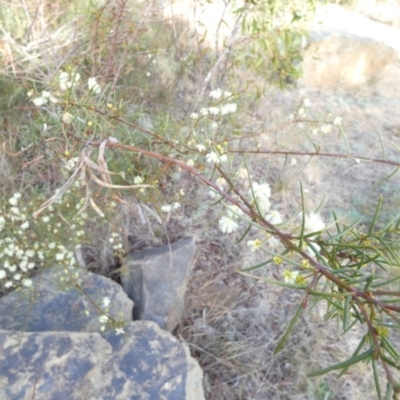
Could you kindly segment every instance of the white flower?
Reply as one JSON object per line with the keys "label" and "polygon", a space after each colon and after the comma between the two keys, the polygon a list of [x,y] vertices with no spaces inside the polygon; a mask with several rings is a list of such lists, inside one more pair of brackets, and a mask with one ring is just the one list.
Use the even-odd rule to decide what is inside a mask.
{"label": "white flower", "polygon": [[42,95],[39,97],[32,99],[32,102],[37,106],[41,106],[49,103],[49,102],[53,103],[57,103],[58,101],[50,92],[46,91],[42,91]]}
{"label": "white flower", "polygon": [[251,251],[254,252],[259,249],[262,243],[261,242],[259,239],[254,239],[256,240],[251,240],[247,241],[247,246],[249,246]]}
{"label": "white flower", "polygon": [[172,203],[171,207],[175,210],[180,208],[181,207],[180,203],[176,202]]}
{"label": "white flower", "polygon": [[64,124],[69,125],[70,125],[72,121],[74,118],[75,117],[71,114],[67,112],[65,112],[62,117],[62,120]]}
{"label": "white flower", "polygon": [[70,86],[69,85],[70,82],[69,81],[70,77],[68,73],[63,71],[62,71],[59,76],[59,86],[62,91],[63,91],[67,90]]}
{"label": "white flower", "polygon": [[206,147],[205,146],[201,144],[197,144],[196,146],[195,144],[196,149],[200,152],[202,152],[206,151]]}
{"label": "white flower", "polygon": [[111,302],[109,298],[108,297],[104,297],[103,299],[103,303],[104,307],[108,308],[107,307],[109,306]]}
{"label": "white flower", "polygon": [[223,189],[228,187],[228,184],[224,177],[219,177],[216,179],[216,183],[218,187],[222,190],[223,190]]}
{"label": "white flower", "polygon": [[20,228],[23,229],[28,229],[29,227],[29,221],[26,221],[22,224],[21,224]]}
{"label": "white flower", "polygon": [[205,116],[209,114],[209,110],[206,108],[201,108],[200,110],[200,114],[203,116]]}
{"label": "white flower", "polygon": [[253,182],[252,185],[252,192],[257,199],[261,199],[265,198],[269,199],[271,195],[271,191],[270,187],[268,183],[260,184],[256,183],[258,182]]}
{"label": "white flower", "polygon": [[33,102],[35,106],[39,107],[45,104],[47,104],[47,100],[46,99],[42,97],[37,97],[39,98],[35,98],[31,101]]}
{"label": "white flower", "polygon": [[78,73],[70,74],[64,71],[62,71],[59,76],[59,84],[60,90],[64,91],[74,86],[80,79],[80,74]]}
{"label": "white flower", "polygon": [[270,201],[266,198],[257,198],[256,200],[257,206],[260,212],[260,213],[264,214],[265,213],[270,209],[271,205]]}
{"label": "white flower", "polygon": [[134,180],[134,184],[138,185],[143,183],[144,181],[142,177],[140,176],[135,176]]}
{"label": "white flower", "polygon": [[199,114],[194,112],[190,114],[190,118],[196,120],[199,118]]}
{"label": "white flower", "polygon": [[26,257],[34,257],[35,253],[35,251],[31,249],[29,251],[28,249],[25,253]]}
{"label": "white flower", "polygon": [[194,160],[193,159],[189,159],[190,160],[187,160],[186,164],[188,165],[186,166],[193,167],[194,165]]}
{"label": "white flower", "polygon": [[14,196],[9,199],[9,204],[13,205],[11,206],[16,206],[18,203],[18,198]]}
{"label": "white flower", "polygon": [[22,276],[22,275],[18,273],[16,274],[15,274],[13,278],[15,279],[13,280],[19,280],[17,281],[21,280]]}
{"label": "white flower", "polygon": [[33,286],[32,285],[32,280],[30,279],[24,279],[22,282],[23,285],[27,287]]}
{"label": "white flower", "polygon": [[28,263],[26,259],[25,259],[21,261],[19,265],[19,268],[24,272],[26,272],[27,265]]}
{"label": "white flower", "polygon": [[47,91],[43,91],[42,93],[42,97],[46,99],[48,100],[46,101],[53,103],[57,103],[58,101],[51,93]]}
{"label": "white flower", "polygon": [[173,208],[172,207],[171,205],[167,204],[162,206],[161,205],[161,210],[166,213],[167,213],[171,212]]}
{"label": "white flower", "polygon": [[283,220],[282,217],[282,215],[278,212],[280,211],[269,211],[267,215],[265,217],[266,220],[272,224],[275,225],[281,224]]}
{"label": "white flower", "polygon": [[228,91],[224,91],[223,94],[223,96],[225,99],[232,96],[232,93]]}
{"label": "white flower", "polygon": [[220,113],[220,109],[217,107],[210,107],[208,110],[209,114],[212,115],[218,115]]}
{"label": "white flower", "polygon": [[18,207],[11,207],[10,210],[13,214],[19,215],[20,213],[20,211]]}
{"label": "white flower", "polygon": [[303,107],[306,107],[307,108],[311,106],[311,103],[309,99],[307,98],[306,97],[303,101]]}
{"label": "white flower", "polygon": [[213,152],[206,154],[206,160],[208,163],[219,164],[220,162],[220,158],[218,154],[214,152]]}
{"label": "white flower", "polygon": [[0,279],[4,279],[6,276],[7,275],[5,270],[0,270]]}
{"label": "white flower", "polygon": [[299,273],[298,271],[291,271],[290,269],[286,269],[283,273],[284,277],[284,281],[287,283],[291,283],[292,284],[296,283],[296,279]]}
{"label": "white flower", "polygon": [[125,332],[123,328],[116,328],[115,330],[115,334],[118,335],[124,334]]}
{"label": "white flower", "polygon": [[251,178],[251,177],[247,169],[246,168],[242,168],[238,170],[235,175],[240,179],[247,180]]}
{"label": "white flower", "polygon": [[229,114],[234,113],[237,111],[237,104],[235,103],[230,103],[223,105],[220,107],[221,115],[225,115]]}
{"label": "white flower", "polygon": [[[321,247],[317,244],[316,243],[312,243],[312,247],[303,242],[303,246],[305,246],[304,251],[309,255],[312,257],[314,257],[317,255],[315,254],[320,254]],[[313,249],[315,249],[315,253],[314,251]]]}
{"label": "white flower", "polygon": [[311,213],[305,216],[305,223],[304,230],[307,234],[324,230],[325,226],[325,223],[324,223],[319,215],[314,213]]}
{"label": "white flower", "polygon": [[220,157],[220,162],[224,163],[225,162],[229,159],[228,158],[227,154],[222,154]]}
{"label": "white flower", "polygon": [[303,109],[302,107],[298,109],[298,115],[301,117],[305,116],[305,112],[304,107]]}
{"label": "white flower", "polygon": [[231,233],[237,230],[238,228],[238,223],[236,222],[232,219],[226,216],[223,216],[219,221],[219,226],[220,230],[224,233]]}
{"label": "white flower", "polygon": [[5,288],[10,288],[14,285],[12,281],[7,281],[4,285]]}
{"label": "white flower", "polygon": [[113,144],[119,143],[119,140],[117,138],[110,136],[109,135],[108,140],[110,143],[115,143]]}
{"label": "white flower", "polygon": [[95,94],[100,94],[101,92],[101,88],[99,84],[97,82],[95,77],[92,77],[88,79],[88,87],[90,91],[91,91]]}
{"label": "white flower", "polygon": [[327,124],[323,125],[320,129],[322,133],[329,133],[331,130],[331,125]]}
{"label": "white flower", "polygon": [[108,322],[109,318],[107,315],[101,315],[99,318],[100,323],[104,324]]}
{"label": "white flower", "polygon": [[342,124],[342,118],[340,117],[336,117],[334,120],[333,124],[337,126],[341,126]]}
{"label": "white flower", "polygon": [[222,90],[219,88],[216,89],[210,92],[210,95],[209,95],[211,98],[218,99],[222,96]]}

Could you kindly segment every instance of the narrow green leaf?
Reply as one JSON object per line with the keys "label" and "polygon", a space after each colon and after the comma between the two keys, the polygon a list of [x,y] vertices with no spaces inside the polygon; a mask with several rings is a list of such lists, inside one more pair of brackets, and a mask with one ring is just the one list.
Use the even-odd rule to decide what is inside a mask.
{"label": "narrow green leaf", "polygon": [[375,273],[372,273],[368,278],[364,287],[363,291],[364,293],[368,291],[370,286],[374,280],[375,276]]}
{"label": "narrow green leaf", "polygon": [[371,234],[377,220],[380,212],[383,200],[382,194],[381,196],[380,194],[379,199],[374,216],[371,223],[369,228],[368,233]]}
{"label": "narrow green leaf", "polygon": [[245,276],[255,279],[256,279],[282,287],[294,289],[304,289],[307,287],[304,285],[300,285],[288,283],[268,278],[255,276],[256,275],[247,274],[242,270],[238,272]]}
{"label": "narrow green leaf", "polygon": [[299,248],[302,249],[303,245],[304,236],[305,220],[305,210],[304,193],[301,179],[300,182],[301,199],[302,213],[302,220],[300,236],[299,244]]}
{"label": "narrow green leaf", "polygon": [[377,365],[376,361],[372,358],[372,365],[373,369],[374,381],[378,397],[378,400],[382,400],[381,388],[380,386],[378,368],[377,370]]}
{"label": "narrow green leaf", "polygon": [[351,296],[347,296],[345,300],[344,309],[343,328],[343,330],[347,330],[349,322],[350,307],[351,305],[352,298]]}
{"label": "narrow green leaf", "polygon": [[326,373],[339,369],[345,368],[355,364],[369,357],[373,354],[374,350],[371,348],[366,351],[358,355],[340,363],[331,366],[324,369],[323,369],[307,374],[307,377],[314,377],[326,374]]}
{"label": "narrow green leaf", "polygon": [[378,185],[394,176],[400,168],[400,166],[397,166],[395,170],[387,176],[381,180],[375,183],[377,185]]}
{"label": "narrow green leaf", "polygon": [[[360,342],[355,350],[352,355],[352,358],[358,355],[364,345],[366,341],[366,336],[363,336],[362,340]],[[337,378],[339,379],[342,376],[346,373],[349,367],[350,366],[347,366],[341,371]]]}
{"label": "narrow green leaf", "polygon": [[252,226],[252,224],[250,224],[244,233],[235,244],[238,244],[242,242],[249,232]]}
{"label": "narrow green leaf", "polygon": [[275,355],[281,350],[292,331],[296,323],[300,317],[304,310],[304,306],[300,305],[295,315],[289,325],[289,326],[284,334],[280,340],[276,348],[275,349],[273,354]]}
{"label": "narrow green leaf", "polygon": [[398,362],[398,361],[400,357],[399,353],[396,350],[391,344],[385,337],[382,337],[381,339],[382,347],[388,351],[395,361],[393,362]]}
{"label": "narrow green leaf", "polygon": [[252,270],[257,269],[266,265],[272,262],[273,259],[271,258],[263,262],[250,267],[238,270],[239,274],[241,272],[247,272]]}
{"label": "narrow green leaf", "polygon": [[386,391],[385,400],[391,400],[392,398],[393,393],[391,384],[389,383],[391,382],[387,382],[386,389]]}
{"label": "narrow green leaf", "polygon": [[349,226],[342,230],[337,234],[331,237],[330,238],[330,239],[332,242],[337,239],[342,237],[345,234],[350,231],[356,226],[360,223],[363,218],[361,217],[356,221],[354,222]]}
{"label": "narrow green leaf", "polygon": [[388,285],[389,284],[398,281],[400,279],[400,275],[398,275],[398,276],[390,280],[385,281],[380,283],[371,284],[371,288],[377,288]]}

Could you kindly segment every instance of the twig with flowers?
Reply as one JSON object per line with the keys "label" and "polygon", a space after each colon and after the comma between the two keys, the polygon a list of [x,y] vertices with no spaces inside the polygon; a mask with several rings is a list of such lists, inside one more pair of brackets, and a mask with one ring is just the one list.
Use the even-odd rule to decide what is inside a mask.
{"label": "twig with flowers", "polygon": [[[234,212],[248,217],[247,222],[257,226],[279,240],[284,248],[282,253],[273,257],[273,261],[278,264],[286,260],[306,271],[306,277],[292,282],[285,283],[255,276],[244,271],[240,273],[273,283],[304,290],[306,294],[292,322],[277,347],[276,352],[280,350],[303,310],[307,307],[310,296],[319,300],[324,299],[337,310],[336,315],[343,320],[343,327],[345,331],[357,322],[367,325],[368,330],[354,354],[346,361],[316,372],[309,375],[314,376],[334,370],[341,370],[342,375],[352,364],[370,359],[376,371],[376,361],[380,361],[385,371],[391,389],[396,397],[400,390],[389,367],[399,368],[396,362],[398,353],[387,339],[391,325],[384,321],[384,315],[399,323],[400,319],[396,314],[400,312],[400,307],[393,304],[400,301],[398,291],[384,290],[374,290],[374,288],[390,283],[390,281],[375,283],[377,279],[373,273],[366,277],[358,273],[359,269],[367,264],[374,262],[381,267],[392,264],[385,255],[386,250],[398,260],[394,252],[398,246],[397,239],[390,242],[386,237],[389,234],[398,234],[399,221],[389,224],[380,232],[373,232],[373,226],[379,213],[381,204],[378,205],[376,215],[371,225],[368,235],[357,233],[354,225],[341,229],[336,221],[338,232],[327,240],[314,238],[321,232],[305,233],[306,216],[303,209],[300,235],[292,233],[285,233],[261,214],[257,204],[252,204],[235,186],[231,179],[217,161],[213,166],[229,186],[230,194],[202,174],[195,168],[182,161],[138,147],[109,141],[105,142],[89,142],[86,146],[102,148],[107,147],[131,152],[175,165],[187,171],[221,196],[223,200],[235,207]],[[351,261],[345,266],[337,260],[353,250],[359,253],[354,254],[352,263],[350,253],[346,257]],[[328,282],[331,292],[317,289],[322,277]],[[345,239],[350,235],[363,246],[356,246],[353,240],[346,243]],[[302,262],[294,262],[291,255],[295,253]],[[370,347],[360,354],[364,346]],[[383,162],[397,164],[384,160],[379,160]],[[313,254],[303,249],[311,249]],[[387,297],[381,300],[376,297]],[[308,154],[318,156],[318,153]],[[377,372],[374,379],[378,379]],[[361,283],[363,288],[358,287]],[[372,245],[371,240],[375,241]]]}

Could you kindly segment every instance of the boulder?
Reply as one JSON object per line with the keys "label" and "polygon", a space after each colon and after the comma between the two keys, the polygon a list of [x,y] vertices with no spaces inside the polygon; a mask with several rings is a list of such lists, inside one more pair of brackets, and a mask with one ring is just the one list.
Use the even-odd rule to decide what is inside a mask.
{"label": "boulder", "polygon": [[310,40],[304,55],[303,64],[303,75],[299,82],[304,86],[317,89],[333,89],[338,88],[351,89],[373,81],[389,66],[397,62],[400,51],[400,41],[396,38],[400,37],[400,28],[392,27],[375,21],[337,5],[331,4],[325,7],[319,7],[313,24],[310,28]]}
{"label": "boulder", "polygon": [[158,248],[132,253],[126,262],[121,277],[122,284],[125,291],[135,304],[133,315],[133,320],[150,320],[156,322],[161,328],[173,331],[181,319],[184,308],[184,299],[189,275],[194,261],[195,251],[195,242],[193,237],[188,237],[169,246],[163,246]]}
{"label": "boulder", "polygon": [[[55,267],[32,278],[33,284],[30,288],[23,287],[12,292],[0,299],[0,345],[2,349],[0,356],[0,400],[83,400],[136,400],[145,399],[204,400],[202,381],[202,371],[198,364],[190,355],[188,347],[152,321],[132,321],[133,301],[129,299],[120,285],[108,278],[94,274],[83,268]],[[165,318],[166,326],[170,327],[173,320],[176,324],[178,313],[170,302],[177,301],[179,310],[183,307],[183,297],[189,268],[178,273],[174,267],[171,276],[178,279],[174,294],[159,292],[161,309],[157,310],[146,294],[144,305],[151,304],[153,314],[164,318],[166,309],[172,314]],[[189,239],[171,246],[172,252],[155,251],[157,262],[167,269],[193,259],[194,241]],[[144,272],[144,292],[148,291],[150,282]],[[165,308],[161,298],[165,295],[169,307]],[[174,281],[168,281],[165,287],[169,291]],[[144,256],[140,259],[146,264],[149,259]],[[161,269],[160,276],[166,278],[166,273]],[[164,254],[164,264],[161,259]]]}
{"label": "boulder", "polygon": [[0,331],[0,345],[2,349],[0,356],[0,399],[15,400],[29,399],[46,400],[138,400],[143,399],[172,400],[203,400],[202,371],[195,360],[191,357],[186,345],[182,344],[168,332],[161,329],[157,324],[148,321],[130,322],[124,327],[125,333],[117,336],[115,331],[106,333],[54,332],[34,332]]}
{"label": "boulder", "polygon": [[372,39],[367,38],[332,30],[317,33],[313,33],[311,42],[306,51],[303,62],[303,75],[300,81],[302,85],[312,88],[320,89],[341,87],[347,89],[359,86],[371,81],[378,76],[383,71],[385,67],[394,62],[397,53],[389,47]]}
{"label": "boulder", "polygon": [[[131,321],[134,303],[128,298],[119,285],[110,279],[79,268],[66,269],[62,267],[55,267],[32,278],[33,284],[30,288],[24,287],[7,295],[0,299],[0,329],[25,331],[29,332],[52,331],[100,332],[100,328],[105,324],[98,319],[103,310],[113,321]],[[104,301],[105,296],[110,300],[110,304],[105,308]]]}

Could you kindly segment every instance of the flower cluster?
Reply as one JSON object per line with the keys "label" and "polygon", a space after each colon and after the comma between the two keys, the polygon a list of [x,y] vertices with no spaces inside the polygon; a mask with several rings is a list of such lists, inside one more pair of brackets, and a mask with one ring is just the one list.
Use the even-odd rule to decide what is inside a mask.
{"label": "flower cluster", "polygon": [[[270,211],[271,203],[270,204],[271,189],[268,183],[263,183],[261,184],[255,181],[251,181],[249,191],[248,189],[247,198],[248,202],[254,206],[264,218],[275,221],[277,223],[282,223],[282,217],[278,211]],[[227,214],[219,219],[219,228],[224,233],[231,233],[237,230],[239,226],[237,220],[241,218],[248,219],[239,207],[231,206],[227,208]],[[255,246],[254,241],[250,241],[249,246],[255,250],[260,246]],[[217,181],[217,185],[222,189],[225,184],[224,181],[220,182]],[[213,190],[210,194],[215,198],[216,194]]]}
{"label": "flower cluster", "polygon": [[180,208],[181,208],[181,204],[177,202],[175,202],[171,204],[166,204],[162,206],[161,205],[161,210],[165,213],[169,213]]}
{"label": "flower cluster", "polygon": [[220,115],[223,116],[237,112],[237,104],[232,102],[227,101],[233,97],[232,93],[227,91],[223,91],[219,88],[216,89],[211,91],[209,95],[212,99],[216,101],[216,103],[209,107],[204,107],[200,109],[200,114],[193,112],[189,117],[196,120],[201,116],[208,116],[206,115],[216,116]]}
{"label": "flower cluster", "polygon": [[71,88],[72,88],[78,84],[81,78],[81,75],[77,72],[73,73],[69,73],[64,71],[61,71],[59,75],[58,83],[61,91],[65,91]]}

